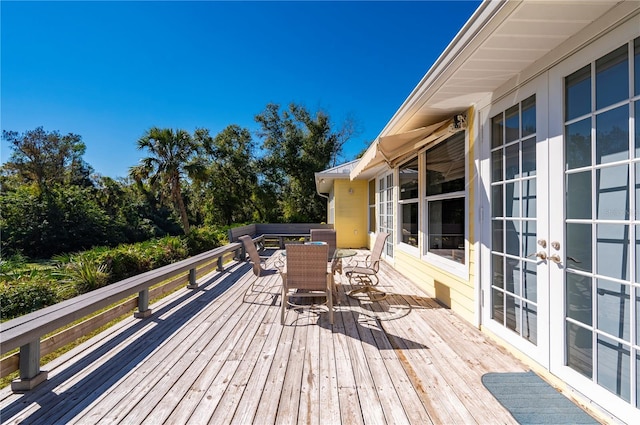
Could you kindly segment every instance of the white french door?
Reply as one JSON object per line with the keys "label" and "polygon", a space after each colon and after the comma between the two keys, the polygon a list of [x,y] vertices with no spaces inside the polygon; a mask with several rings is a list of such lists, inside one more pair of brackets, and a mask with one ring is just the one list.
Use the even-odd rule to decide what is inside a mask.
{"label": "white french door", "polygon": [[549,363],[549,263],[546,259],[550,251],[549,236],[548,163],[549,159],[546,116],[539,111],[547,106],[547,88],[546,75],[520,89],[517,94],[492,105],[481,112],[481,119],[484,124],[482,137],[483,183],[487,195],[483,209],[482,278],[483,308],[483,325],[547,368]]}
{"label": "white french door", "polygon": [[480,111],[482,124],[481,172],[485,198],[483,202],[481,249],[482,322],[484,326],[623,421],[635,422],[640,415],[640,35],[632,22],[595,42],[505,98]]}
{"label": "white french door", "polygon": [[607,36],[590,49],[574,56],[551,70],[549,74],[550,89],[549,126],[552,136],[549,141],[550,203],[559,207],[550,211],[550,233],[557,243],[558,263],[550,264],[550,370],[571,385],[623,420],[640,417],[640,254],[640,87],[640,39],[637,27],[631,25]]}

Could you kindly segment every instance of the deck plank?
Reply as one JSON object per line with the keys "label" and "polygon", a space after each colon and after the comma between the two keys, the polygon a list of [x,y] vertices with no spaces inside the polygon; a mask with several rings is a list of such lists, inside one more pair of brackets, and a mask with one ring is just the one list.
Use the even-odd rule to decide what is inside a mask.
{"label": "deck plank", "polygon": [[[180,289],[152,306],[154,314],[145,320],[129,318],[71,350],[42,369],[49,371],[49,380],[28,394],[12,394],[8,388],[0,390],[1,423],[51,423],[206,424],[378,424],[515,423],[513,418],[482,385],[481,378],[484,373],[527,370],[520,362],[452,312],[436,302],[398,272],[383,264],[380,273],[388,299],[374,303],[355,300],[345,295],[352,287],[343,276],[336,276],[338,297],[334,326],[329,325],[327,312],[288,309],[284,327],[280,323],[280,276],[274,273],[263,277],[253,292],[248,288],[255,279],[247,263],[237,263],[222,273],[215,271],[201,280],[198,290]],[[277,254],[267,263],[270,268]]]}

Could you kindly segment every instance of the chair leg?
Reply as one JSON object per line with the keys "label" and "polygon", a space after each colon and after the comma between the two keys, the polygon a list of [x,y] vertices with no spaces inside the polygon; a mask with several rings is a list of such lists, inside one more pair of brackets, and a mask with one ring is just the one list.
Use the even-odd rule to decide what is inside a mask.
{"label": "chair leg", "polygon": [[287,302],[287,298],[286,291],[283,284],[282,292],[281,303],[281,325],[284,325],[285,310]]}
{"label": "chair leg", "polygon": [[[370,276],[365,276],[369,281],[369,285],[365,284],[365,285],[357,289],[350,291],[347,295],[352,298],[359,299],[356,295],[359,294],[367,294],[368,298],[372,301],[380,301],[384,300],[387,296],[385,292],[375,288]],[[380,282],[376,275],[376,281],[375,286]],[[361,277],[361,281],[365,277]]]}
{"label": "chair leg", "polygon": [[334,323],[333,299],[333,277],[332,275],[327,277],[327,281],[328,289],[327,294],[329,313],[329,319],[331,324],[333,325]]}

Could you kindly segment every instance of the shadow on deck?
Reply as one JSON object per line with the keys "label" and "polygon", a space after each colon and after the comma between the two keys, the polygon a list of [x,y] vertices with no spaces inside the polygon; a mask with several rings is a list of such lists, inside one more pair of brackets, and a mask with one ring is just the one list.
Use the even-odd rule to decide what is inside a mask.
{"label": "shadow on deck", "polygon": [[256,292],[249,289],[254,277],[248,264],[239,263],[201,279],[198,290],[181,289],[153,306],[153,315],[146,319],[128,318],[43,367],[49,371],[49,380],[27,394],[12,394],[8,388],[0,392],[0,418],[3,423],[107,423],[198,424],[299,422],[324,424],[405,423],[516,423],[512,417],[481,383],[481,376],[489,372],[526,372],[526,367],[489,341],[485,336],[429,297],[392,268],[381,265],[381,281],[389,295],[383,302],[363,302],[345,296],[351,288],[344,277],[337,277],[339,302],[335,309],[335,324],[330,326],[325,309],[288,309],[284,327],[280,323],[280,277],[275,273],[262,278]]}

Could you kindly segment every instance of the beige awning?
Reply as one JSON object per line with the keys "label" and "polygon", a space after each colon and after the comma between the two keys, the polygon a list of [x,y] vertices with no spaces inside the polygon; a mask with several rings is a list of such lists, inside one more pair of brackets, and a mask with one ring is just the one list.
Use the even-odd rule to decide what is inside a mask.
{"label": "beige awning", "polygon": [[428,126],[393,135],[379,137],[369,147],[356,166],[350,173],[350,178],[355,179],[366,170],[370,169],[384,163],[390,164],[395,160],[420,149],[425,146],[431,143],[435,143],[458,131],[459,130],[453,129],[453,118],[451,118]]}

